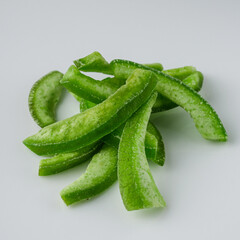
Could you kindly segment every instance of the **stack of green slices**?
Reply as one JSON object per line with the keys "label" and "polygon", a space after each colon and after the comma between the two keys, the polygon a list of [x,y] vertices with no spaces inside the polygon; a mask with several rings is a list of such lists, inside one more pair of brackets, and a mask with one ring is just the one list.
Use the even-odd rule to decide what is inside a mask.
{"label": "stack of green slices", "polygon": [[[227,141],[227,135],[222,123],[213,108],[197,92],[202,88],[203,75],[193,67],[189,66],[166,70],[159,63],[147,64],[140,64],[125,60],[116,59],[109,63],[97,51],[85,57],[77,60],[64,75],[58,71],[54,71],[46,75],[34,84],[29,94],[29,107],[32,117],[42,129],[36,134],[25,139],[24,144],[37,155],[50,157],[40,161],[39,175],[44,176],[59,173],[88,160],[91,160],[85,172],[77,180],[63,189],[60,194],[64,202],[68,205],[91,198],[107,189],[118,179],[121,196],[127,210],[133,210],[157,207],[164,207],[166,204],[155,183],[149,168],[148,160],[163,167],[165,159],[164,146],[161,135],[156,127],[149,120],[152,113],[164,111],[180,106],[190,114],[199,132],[205,139],[219,141]],[[56,122],[55,111],[64,87],[80,102],[80,113],[61,121]],[[113,76],[99,81],[83,74],[82,72],[99,72]]]}

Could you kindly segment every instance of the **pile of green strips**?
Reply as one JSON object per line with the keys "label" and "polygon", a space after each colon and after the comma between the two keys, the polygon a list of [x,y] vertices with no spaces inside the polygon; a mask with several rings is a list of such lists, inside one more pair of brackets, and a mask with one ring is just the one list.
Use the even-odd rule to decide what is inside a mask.
{"label": "pile of green strips", "polygon": [[[91,198],[107,189],[118,179],[121,196],[127,210],[133,210],[165,206],[165,202],[156,185],[149,168],[148,160],[163,167],[165,159],[164,145],[159,131],[149,120],[152,113],[168,110],[178,106],[182,107],[192,118],[198,131],[205,139],[219,141],[227,141],[227,135],[222,123],[213,108],[197,92],[202,88],[203,75],[193,67],[189,66],[166,70],[159,63],[147,64],[140,64],[125,60],[116,59],[109,63],[97,51],[85,57],[77,60],[64,75],[57,71],[50,72],[35,83],[30,92],[29,99],[29,107],[32,117],[42,129],[34,135],[27,138],[22,142],[37,155],[50,157],[40,161],[39,175],[44,176],[58,173],[78,165],[83,162],[90,160],[89,164],[85,172],[74,182],[63,189],[60,194],[64,202],[69,205],[79,201]],[[64,87],[80,102],[80,113],[61,121],[55,122],[55,111]],[[113,75],[100,81],[85,75],[81,72],[96,72]]]}

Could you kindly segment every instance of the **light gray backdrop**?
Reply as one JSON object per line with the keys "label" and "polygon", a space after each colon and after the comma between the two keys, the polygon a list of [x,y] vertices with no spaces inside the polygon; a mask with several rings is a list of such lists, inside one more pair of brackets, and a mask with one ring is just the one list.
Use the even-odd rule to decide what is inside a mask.
{"label": "light gray backdrop", "polygon": [[[234,240],[240,239],[239,229],[240,201],[239,185],[240,181],[239,138],[240,129],[239,98],[240,34],[240,2],[236,0],[214,1],[207,0],[197,1],[183,0],[149,1],[96,1],[27,0],[17,1],[0,0],[0,83],[1,88],[0,99],[1,108],[0,129],[0,164],[1,168],[0,179],[0,239],[9,240],[22,239],[26,240],[51,239],[139,239],[190,240],[215,239],[222,240],[229,239]],[[166,166],[160,167],[150,164],[156,182],[167,203],[167,208],[163,210],[151,210],[135,212],[127,212],[122,204],[117,183],[102,195],[93,200],[67,208],[60,199],[59,193],[62,188],[80,176],[86,168],[87,164],[78,167],[55,176],[45,177],[37,177],[39,158],[23,147],[22,140],[39,129],[30,117],[27,101],[29,91],[34,82],[49,71],[57,69],[65,72],[74,59],[84,56],[97,49],[109,60],[116,58],[124,58],[141,62],[160,62],[167,68],[189,65],[195,66],[205,74],[205,80],[201,94],[206,97],[219,114],[229,134],[229,143],[212,143],[201,138],[189,116],[180,108],[152,117],[162,133],[166,148]],[[58,120],[79,112],[78,104],[71,95],[66,94],[58,112]]]}

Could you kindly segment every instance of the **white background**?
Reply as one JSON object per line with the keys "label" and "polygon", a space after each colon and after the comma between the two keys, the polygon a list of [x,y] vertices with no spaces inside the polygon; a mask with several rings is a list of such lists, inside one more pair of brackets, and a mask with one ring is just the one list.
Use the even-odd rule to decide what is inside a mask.
{"label": "white background", "polygon": [[[167,240],[240,239],[240,158],[239,144],[240,122],[239,104],[240,76],[240,4],[239,0],[165,1],[122,1],[90,0],[80,1],[40,1],[28,0],[16,1],[0,0],[0,84],[1,88],[0,99],[1,108],[0,129],[0,164],[1,168],[0,179],[0,239],[22,239],[26,240],[51,239],[162,239]],[[202,139],[189,116],[181,109],[177,109],[153,116],[153,120],[158,126],[163,136],[166,148],[166,165],[162,168],[150,163],[155,180],[168,205],[164,210],[152,210],[129,212],[125,210],[120,197],[117,183],[103,194],[90,201],[67,208],[60,199],[59,193],[62,188],[80,176],[86,168],[87,163],[58,175],[46,177],[37,176],[39,158],[22,145],[22,139],[37,132],[39,128],[33,121],[28,111],[28,93],[34,82],[49,71],[57,69],[65,72],[74,59],[84,56],[97,49],[109,60],[116,58],[124,58],[144,63],[149,62],[160,62],[167,68],[194,65],[205,74],[205,80],[201,94],[209,101],[219,114],[229,134],[229,141],[225,143],[214,143]],[[78,104],[68,93],[58,109],[58,119],[62,119],[78,112]]]}

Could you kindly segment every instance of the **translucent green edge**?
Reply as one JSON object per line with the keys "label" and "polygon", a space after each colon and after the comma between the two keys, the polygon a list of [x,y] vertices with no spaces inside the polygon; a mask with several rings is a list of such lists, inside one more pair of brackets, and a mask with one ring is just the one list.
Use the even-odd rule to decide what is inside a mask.
{"label": "translucent green edge", "polygon": [[145,153],[144,144],[144,137],[146,132],[147,126],[151,112],[151,109],[157,97],[156,91],[149,100],[126,122],[121,139],[119,147],[118,156],[118,176],[120,192],[122,197],[123,202],[125,206],[128,211],[157,207],[164,207],[166,204],[157,187],[155,183],[149,168]]}
{"label": "translucent green edge", "polygon": [[[158,94],[158,97],[156,101],[152,110],[153,113],[160,112],[172,109],[176,107],[178,107],[178,105],[167,98],[160,94]],[[197,71],[191,74],[187,77],[182,80],[182,82],[190,87],[194,90],[198,92],[201,89],[203,81],[203,76],[201,72]],[[173,74],[169,71],[171,74],[169,75],[173,76],[175,74]]]}
{"label": "translucent green edge", "polygon": [[[164,146],[163,149],[163,153],[161,154],[158,152],[162,150],[158,147],[163,145],[164,144],[158,142],[157,138],[159,138],[159,136],[155,131],[153,135],[152,133],[147,132],[145,138],[145,148],[147,159],[152,161],[161,166],[163,166],[165,159],[165,155]],[[119,144],[124,125],[122,125],[111,133],[103,138],[102,141],[107,144],[118,149]],[[78,99],[80,103],[80,112],[83,112],[90,108],[95,106],[96,104],[93,103],[81,98],[82,99],[78,98]],[[153,124],[149,122],[150,126],[151,125]],[[152,128],[154,127],[153,125]]]}
{"label": "translucent green edge", "polygon": [[74,59],[74,63],[79,70],[89,72],[99,72],[107,74],[112,74],[111,66],[99,52],[96,51],[92,53],[83,58],[82,58],[75,60]]}
{"label": "translucent green edge", "polygon": [[[92,108],[82,113],[77,114],[72,117],[66,119],[50,125],[44,128],[34,135],[24,140],[23,143],[32,151],[39,155],[48,155],[66,152],[71,152],[95,142],[116,129],[128,119],[149,97],[155,88],[157,80],[155,75],[149,71],[140,70],[138,69],[129,77],[125,85],[118,89],[116,92],[103,102]],[[69,70],[69,75],[73,74],[72,70],[73,66]],[[69,77],[66,73],[64,77]]]}
{"label": "translucent green edge", "polygon": [[157,146],[156,155],[155,159],[157,160],[157,164],[161,166],[163,166],[165,162],[165,149],[163,140],[161,135],[159,131],[153,123],[149,122],[147,127],[147,131],[154,136],[157,140]]}
{"label": "translucent green edge", "polygon": [[74,167],[90,159],[100,148],[101,144],[99,143],[95,143],[93,144],[85,147],[77,151],[69,153],[65,153],[59,154],[51,158],[41,160],[39,166],[39,176],[45,176],[59,173],[66,170]]}
{"label": "translucent green edge", "polygon": [[34,120],[40,127],[44,127],[53,123],[56,121],[55,117],[56,107],[58,102],[59,102],[63,89],[62,85],[60,83],[61,78],[62,80],[63,74],[57,71],[52,71],[44,76],[34,84],[30,91],[28,100],[29,108],[30,113]]}
{"label": "translucent green edge", "polygon": [[[96,80],[85,75],[79,72],[73,79],[68,79],[68,81],[60,81],[70,92],[73,92],[76,99],[80,97],[92,102],[97,103],[104,101],[107,97],[114,93],[118,88],[125,84],[126,80],[121,78],[111,77],[106,78],[101,81]],[[186,84],[198,92],[201,88],[203,80],[203,75],[199,72],[194,67],[190,66],[183,67],[165,70],[162,72],[167,72],[170,76],[176,77],[176,76]],[[157,112],[164,111],[177,107],[178,105],[174,103],[167,98],[160,94],[159,94],[155,104],[152,110],[153,113]]]}
{"label": "translucent green edge", "polygon": [[104,145],[100,152],[94,155],[86,170],[84,174],[80,176],[81,177],[71,184],[67,186],[62,190],[60,194],[62,198],[66,205],[70,205],[79,201],[88,199],[93,197],[99,194],[105,190],[113,184],[117,179],[117,150],[113,147],[106,145]]}
{"label": "translucent green edge", "polygon": [[[113,74],[112,70],[110,65],[102,55],[97,51],[94,52],[84,57],[73,61],[75,65],[80,71],[91,72],[98,72],[111,75]],[[148,64],[142,64],[148,67],[153,68],[160,71],[164,69],[163,68],[162,64],[158,63],[152,63]]]}
{"label": "translucent green edge", "polygon": [[[156,90],[161,94],[187,111],[193,119],[196,127],[201,135],[206,139],[210,140],[223,141],[227,141],[227,134],[225,129],[220,119],[215,111],[206,100],[205,100],[195,91],[185,84],[179,80],[168,75],[160,71],[154,70],[150,70],[157,75],[158,79]],[[146,67],[136,63],[130,61],[117,59],[111,62],[110,64],[112,67],[115,77],[124,79],[134,70],[139,68],[146,69]]]}

